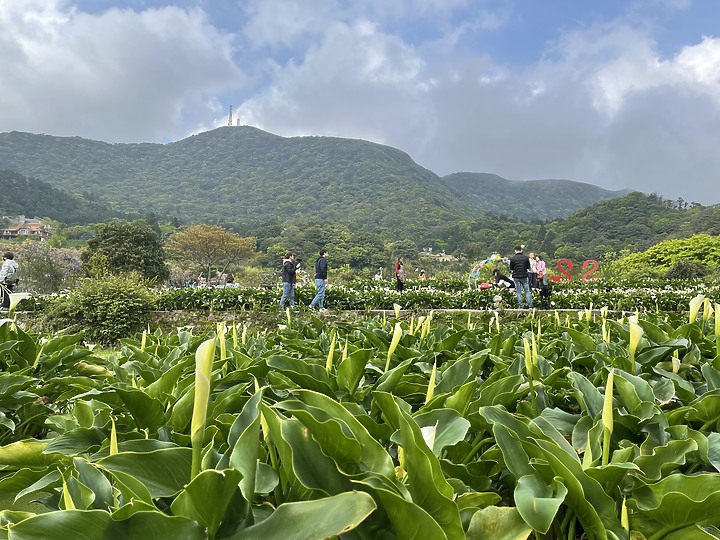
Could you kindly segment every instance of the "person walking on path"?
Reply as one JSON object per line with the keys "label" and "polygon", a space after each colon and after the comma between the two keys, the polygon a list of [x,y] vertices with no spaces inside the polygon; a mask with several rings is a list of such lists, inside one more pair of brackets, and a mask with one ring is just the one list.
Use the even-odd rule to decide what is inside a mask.
{"label": "person walking on path", "polygon": [[524,309],[522,296],[523,290],[525,293],[525,297],[527,308],[532,310],[533,304],[529,282],[530,259],[523,253],[523,246],[518,245],[514,247],[515,254],[510,260],[510,268],[515,285],[515,289],[519,308]]}
{"label": "person walking on path", "polygon": [[0,268],[0,284],[2,287],[2,310],[8,310],[10,305],[10,293],[12,293],[14,286],[18,283],[17,274],[19,265],[14,259],[14,254],[11,252],[6,252],[3,256],[3,262]]}
{"label": "person walking on path", "polygon": [[314,283],[317,291],[315,296],[311,302],[309,308],[314,309],[316,305],[321,312],[325,310],[324,306],[325,288],[326,290],[328,271],[328,265],[327,261],[328,253],[327,249],[321,249],[319,253],[319,257],[316,262]]}
{"label": "person walking on path", "polygon": [[396,288],[398,292],[402,292],[404,287],[405,278],[404,261],[401,256],[396,262],[395,271],[397,284],[396,282]]}
{"label": "person walking on path", "polygon": [[281,311],[283,309],[286,301],[290,307],[294,307],[294,289],[296,281],[296,271],[299,266],[299,263],[295,264],[295,257],[292,252],[288,252],[283,260],[283,265],[281,274],[282,278],[283,292],[279,303]]}

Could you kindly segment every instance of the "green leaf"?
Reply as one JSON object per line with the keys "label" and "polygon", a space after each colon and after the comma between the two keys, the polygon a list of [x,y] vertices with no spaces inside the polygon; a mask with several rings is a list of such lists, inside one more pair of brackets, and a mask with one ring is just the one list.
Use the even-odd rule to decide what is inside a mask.
{"label": "green leaf", "polygon": [[267,359],[267,365],[271,368],[279,371],[295,383],[302,388],[312,390],[334,397],[334,392],[333,388],[334,384],[330,379],[324,367],[301,359],[285,356],[275,355]]}
{"label": "green leaf", "polygon": [[525,522],[518,512],[517,508],[509,507],[501,507],[491,506],[474,513],[467,532],[467,540],[526,540],[532,532],[532,528]]}
{"label": "green leaf", "polygon": [[233,536],[230,540],[248,540],[276,538],[286,540],[323,540],[353,530],[377,507],[371,496],[363,492],[348,492],[329,497],[311,501],[286,503],[281,505],[265,520],[258,524],[248,528]]}
{"label": "green leaf", "polygon": [[453,489],[445,479],[439,462],[425,442],[419,427],[408,413],[403,411],[398,405],[400,429],[408,476],[408,488],[415,502],[424,509],[440,524],[449,540],[464,540],[464,534],[457,505],[453,500]]}
{"label": "green leaf", "polygon": [[106,510],[114,506],[114,498],[111,484],[107,479],[95,466],[84,459],[75,457],[73,460],[74,467],[78,474],[78,480],[90,489],[94,494],[94,498],[92,504],[94,508]]}
{"label": "green leaf", "polygon": [[546,533],[550,528],[554,519],[568,492],[567,488],[561,483],[554,481],[548,486],[536,475],[527,475],[518,479],[515,489],[514,496],[518,511],[527,524],[539,532]]}
{"label": "green leaf", "polygon": [[384,489],[374,484],[372,489],[377,494],[388,517],[393,526],[397,540],[413,540],[419,538],[430,540],[448,540],[442,528],[426,511],[415,503],[388,489]]}
{"label": "green leaf", "polygon": [[183,517],[171,517],[158,512],[140,512],[123,521],[114,521],[108,512],[99,510],[65,510],[36,515],[8,527],[10,538],[14,540],[47,540],[49,530],[54,538],[92,540],[126,540],[132,538],[173,538],[187,540],[201,540],[207,538],[201,527],[193,521]]}
{"label": "green leaf", "polygon": [[69,456],[90,452],[97,450],[107,438],[103,432],[97,428],[77,428],[62,434],[50,440],[44,451],[47,454],[61,454]]}
{"label": "green leaf", "polygon": [[242,477],[242,473],[234,469],[228,469],[221,471],[211,469],[203,471],[196,476],[175,499],[171,505],[172,513],[190,518],[207,528],[209,538],[213,539],[222,521],[228,506],[234,494],[238,489],[238,485]]}
{"label": "green leaf", "polygon": [[691,476],[674,474],[655,483],[641,486],[633,491],[633,497],[628,500],[628,505],[638,511],[631,514],[631,526],[635,517],[641,518],[638,522],[641,531],[654,538],[663,538],[654,527],[645,530],[649,520],[656,523],[666,534],[691,525],[720,525],[720,514],[717,510],[720,503],[720,474],[702,474]]}
{"label": "green leaf", "polygon": [[137,424],[138,429],[148,429],[152,432],[165,423],[165,412],[163,404],[160,400],[152,397],[144,391],[137,389],[124,389],[116,388],[115,390],[120,397]]}
{"label": "green leaf", "polygon": [[[394,478],[394,467],[391,459],[384,447],[370,435],[365,427],[344,407],[339,403],[321,394],[302,389],[296,394],[305,403],[313,407],[315,411],[322,410],[329,414],[335,422],[341,423],[341,427],[359,446],[360,455],[359,460],[367,469],[375,473]],[[317,437],[318,441],[323,435],[322,430],[317,430]]]}
{"label": "green leaf", "polygon": [[48,442],[30,439],[19,441],[0,447],[0,465],[4,465],[12,468],[33,467],[46,467],[59,462],[63,459],[63,456],[50,454],[45,454],[44,451],[48,446]]}
{"label": "green leaf", "polygon": [[190,480],[192,450],[188,448],[168,448],[145,453],[131,452],[124,452],[101,459],[98,464],[112,473],[116,471],[128,474],[144,484],[153,498],[175,496]]}
{"label": "green leaf", "polygon": [[415,415],[413,418],[420,428],[426,427],[437,426],[432,451],[439,458],[443,449],[448,446],[453,446],[464,439],[470,427],[470,422],[464,418],[456,411],[452,409],[435,409],[428,412]]}
{"label": "green leaf", "polygon": [[260,444],[260,406],[264,390],[260,389],[246,403],[241,412],[233,423],[228,440],[228,448],[218,464],[218,468],[235,468],[241,473],[242,478],[239,482],[242,495],[248,502],[252,502],[256,489],[256,478],[258,463],[258,455]]}
{"label": "green leaf", "polygon": [[346,390],[352,396],[357,389],[359,383],[365,373],[365,369],[373,352],[375,352],[371,349],[360,349],[348,355],[346,359],[341,362],[337,370],[337,377],[338,385]]}

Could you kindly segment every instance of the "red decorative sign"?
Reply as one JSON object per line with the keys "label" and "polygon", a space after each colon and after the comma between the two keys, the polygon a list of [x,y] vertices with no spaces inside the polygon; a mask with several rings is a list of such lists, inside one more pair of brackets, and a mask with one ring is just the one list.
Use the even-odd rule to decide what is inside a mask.
{"label": "red decorative sign", "polygon": [[[571,273],[573,268],[573,264],[571,260],[563,258],[563,259],[558,260],[557,267],[559,272],[566,277],[558,276],[550,276],[548,280],[555,282],[566,280],[571,281],[572,277]],[[589,259],[584,261],[582,267],[585,271],[581,278],[583,282],[593,281],[599,278],[590,278],[599,268],[599,263],[595,260]]]}

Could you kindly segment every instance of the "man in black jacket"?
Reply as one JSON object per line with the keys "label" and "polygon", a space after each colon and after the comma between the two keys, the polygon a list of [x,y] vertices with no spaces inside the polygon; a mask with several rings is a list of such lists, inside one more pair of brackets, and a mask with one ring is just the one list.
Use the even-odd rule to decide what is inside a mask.
{"label": "man in black jacket", "polygon": [[533,309],[533,303],[529,283],[529,278],[528,274],[531,267],[529,258],[523,254],[523,246],[518,245],[514,247],[515,254],[510,260],[510,269],[512,273],[512,277],[515,283],[515,289],[519,307],[523,309],[522,291],[525,291],[526,304],[529,309]]}
{"label": "man in black jacket", "polygon": [[283,260],[283,265],[281,274],[283,286],[283,292],[280,301],[280,309],[282,310],[286,301],[290,307],[294,307],[294,289],[296,281],[296,271],[299,266],[300,265],[295,263],[295,258],[293,252],[288,252]]}
{"label": "man in black jacket", "polygon": [[327,283],[328,266],[327,261],[328,251],[325,249],[321,249],[319,253],[319,257],[316,262],[314,283],[316,287],[317,292],[309,307],[313,309],[317,306],[321,312],[325,310],[324,305],[325,290]]}

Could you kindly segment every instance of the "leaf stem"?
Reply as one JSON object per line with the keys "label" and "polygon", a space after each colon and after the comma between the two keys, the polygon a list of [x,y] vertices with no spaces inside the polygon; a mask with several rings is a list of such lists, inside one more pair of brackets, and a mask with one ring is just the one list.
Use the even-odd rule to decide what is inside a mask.
{"label": "leaf stem", "polygon": [[[492,437],[488,437],[480,440],[472,447],[470,451],[461,462],[461,464],[466,465],[479,450],[483,446],[488,443],[494,442],[492,441],[496,440]],[[479,435],[476,440],[480,438]]]}

